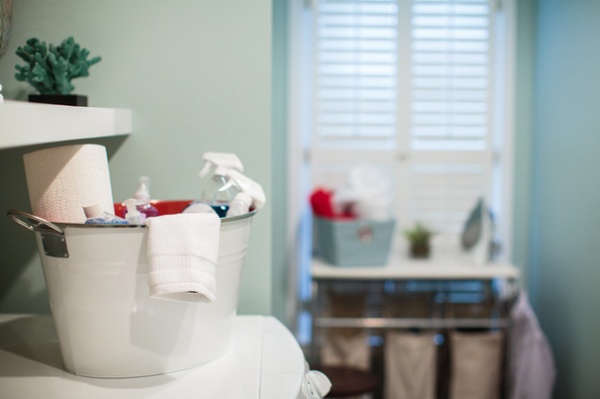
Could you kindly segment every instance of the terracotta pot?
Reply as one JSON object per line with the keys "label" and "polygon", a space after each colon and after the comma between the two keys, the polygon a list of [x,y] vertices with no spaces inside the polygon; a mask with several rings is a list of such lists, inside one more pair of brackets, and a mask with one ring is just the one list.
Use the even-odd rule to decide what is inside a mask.
{"label": "terracotta pot", "polygon": [[413,258],[428,258],[430,255],[430,247],[429,243],[420,243],[418,244],[411,244],[410,247],[410,256]]}

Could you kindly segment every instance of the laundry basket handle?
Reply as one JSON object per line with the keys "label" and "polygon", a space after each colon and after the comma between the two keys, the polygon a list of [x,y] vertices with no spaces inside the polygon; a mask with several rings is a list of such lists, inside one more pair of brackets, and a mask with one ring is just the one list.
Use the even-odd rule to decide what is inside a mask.
{"label": "laundry basket handle", "polygon": [[39,231],[44,231],[53,230],[56,234],[64,235],[64,230],[55,224],[48,221],[42,218],[26,212],[18,210],[9,210],[6,215],[14,222],[29,230],[34,232]]}

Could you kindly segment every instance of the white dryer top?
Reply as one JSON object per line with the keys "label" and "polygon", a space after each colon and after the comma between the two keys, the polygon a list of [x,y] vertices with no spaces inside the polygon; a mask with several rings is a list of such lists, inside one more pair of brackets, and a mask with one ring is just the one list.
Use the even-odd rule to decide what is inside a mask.
{"label": "white dryer top", "polygon": [[63,371],[58,341],[51,316],[42,315],[0,315],[0,392],[8,397],[43,397],[49,399],[98,399],[102,398],[127,399],[215,398],[224,399],[295,399],[298,395],[304,374],[304,356],[297,342],[289,331],[273,317],[255,316],[239,316],[234,320],[233,349],[221,358],[199,367],[172,373],[153,376],[115,379],[82,377]]}

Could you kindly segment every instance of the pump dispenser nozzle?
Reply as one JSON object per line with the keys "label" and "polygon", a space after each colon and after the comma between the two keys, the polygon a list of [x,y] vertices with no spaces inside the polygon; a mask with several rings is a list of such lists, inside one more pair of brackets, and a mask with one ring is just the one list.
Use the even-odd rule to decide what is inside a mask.
{"label": "pump dispenser nozzle", "polygon": [[[152,217],[159,216],[158,209],[151,204],[151,197],[149,188],[150,186],[150,178],[146,176],[139,176],[139,183],[136,191],[133,198],[137,200],[136,205],[137,211],[141,212],[142,216],[142,223],[147,217]],[[122,205],[126,205],[124,201]]]}
{"label": "pump dispenser nozzle", "polygon": [[127,207],[127,211],[125,217],[129,224],[137,224],[139,225],[144,224],[145,215],[138,211],[137,208],[138,205],[143,204],[141,201],[135,198],[131,198],[124,201],[124,203]]}

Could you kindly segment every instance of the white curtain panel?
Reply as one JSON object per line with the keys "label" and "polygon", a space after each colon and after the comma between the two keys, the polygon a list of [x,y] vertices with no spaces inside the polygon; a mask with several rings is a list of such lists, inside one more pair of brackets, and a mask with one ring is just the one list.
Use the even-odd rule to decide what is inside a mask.
{"label": "white curtain panel", "polygon": [[[325,330],[320,354],[322,364],[332,366],[344,366],[355,367],[367,371],[370,367],[371,352],[368,338],[369,334],[366,330],[354,328],[338,328]],[[327,300],[328,306],[325,312],[329,317],[340,317],[358,318],[366,316],[366,295],[362,293],[353,293],[352,290],[356,288],[354,285],[341,285],[334,287],[333,292],[328,292]]]}
{"label": "white curtain panel", "polygon": [[504,335],[500,332],[480,333],[473,333],[451,332],[450,337],[451,365],[450,399],[498,399],[500,395],[500,385],[502,365]]}
{"label": "white curtain panel", "polygon": [[385,348],[385,399],[435,399],[437,347],[434,342],[434,333],[414,333],[389,331],[386,335]]}
{"label": "white curtain panel", "polygon": [[337,331],[333,330],[327,332],[321,350],[321,360],[322,364],[330,366],[343,366],[354,367],[363,370],[368,370],[370,366],[370,347],[368,341],[368,334],[364,331]]}

